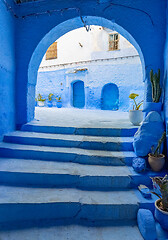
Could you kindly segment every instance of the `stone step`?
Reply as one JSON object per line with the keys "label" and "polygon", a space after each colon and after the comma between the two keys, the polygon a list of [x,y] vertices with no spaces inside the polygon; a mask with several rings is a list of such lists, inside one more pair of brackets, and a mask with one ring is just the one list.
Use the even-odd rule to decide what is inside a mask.
{"label": "stone step", "polygon": [[1,197],[0,200],[0,223],[16,221],[32,220],[36,221],[40,220],[55,219],[81,219],[97,221],[102,220],[135,220],[139,206],[138,203],[138,199],[134,191],[114,191],[110,192],[98,191],[83,191],[75,189],[70,189],[62,188],[64,189],[42,188],[32,188],[4,186],[0,186]]}
{"label": "stone step", "polygon": [[4,142],[13,143],[23,144],[28,145],[38,145],[42,146],[61,147],[65,147],[89,149],[99,150],[114,151],[133,151],[133,147],[132,144],[133,138],[131,137],[104,137],[92,136],[76,135],[54,134],[43,133],[31,132],[18,131],[10,133],[4,136]]}
{"label": "stone step", "polygon": [[119,240],[123,239],[124,240],[143,240],[142,236],[141,235],[137,226],[133,225],[127,225],[128,220],[125,224],[126,225],[115,226],[117,225],[111,226],[83,226],[78,224],[60,225],[55,225],[39,227],[39,226],[35,228],[34,227],[30,228],[18,229],[7,231],[1,230],[1,236],[2,240],[29,240],[43,240],[41,239],[48,240],[75,240],[79,239],[79,233],[80,235],[80,240]]}
{"label": "stone step", "polygon": [[27,159],[48,160],[52,161],[71,162],[80,163],[94,165],[110,165],[114,166],[131,165],[132,161],[132,158],[135,157],[135,153],[130,151],[120,151],[122,152],[116,151],[107,151],[89,150],[77,148],[70,148],[50,147],[42,146],[26,145],[7,143],[0,143],[0,157],[15,158]]}
{"label": "stone step", "polygon": [[130,170],[125,166],[108,166],[86,165],[74,163],[64,162],[51,162],[36,160],[14,159],[6,159],[0,158],[0,182],[1,184],[17,186],[28,186],[56,187],[65,187],[86,189],[103,190],[109,190],[129,188],[131,183]]}
{"label": "stone step", "polygon": [[38,122],[36,123],[28,123],[22,126],[21,129],[22,131],[37,132],[47,133],[60,134],[68,134],[79,135],[98,136],[105,136],[124,137],[130,137],[134,135],[137,130],[137,127],[133,126],[126,128],[115,128],[117,127],[111,128],[101,128],[81,127],[70,127],[54,126],[40,125],[40,123]]}

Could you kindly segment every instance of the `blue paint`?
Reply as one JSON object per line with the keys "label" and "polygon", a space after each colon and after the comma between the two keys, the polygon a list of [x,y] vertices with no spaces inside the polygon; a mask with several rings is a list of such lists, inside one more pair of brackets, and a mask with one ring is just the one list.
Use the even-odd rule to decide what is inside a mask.
{"label": "blue paint", "polygon": [[158,208],[157,206],[156,208],[156,201],[155,203],[155,217],[156,219],[164,230],[168,231],[168,216],[167,212],[165,213],[163,213],[165,212],[159,209]]}
{"label": "blue paint", "polygon": [[73,106],[77,108],[83,108],[85,105],[85,96],[84,83],[81,81],[74,81],[76,82],[72,83],[73,101]]}
{"label": "blue paint", "polygon": [[29,145],[39,145],[43,146],[60,147],[65,147],[76,148],[101,150],[110,151],[133,151],[132,140],[132,138],[126,140],[121,138],[116,141],[115,139],[109,140],[104,141],[104,138],[99,137],[98,141],[92,139],[92,141],[89,137],[85,137],[85,140],[81,139],[81,137],[73,135],[70,139],[67,139],[65,134],[60,139],[60,135],[50,134],[51,135],[46,134],[34,133],[34,134],[23,132],[20,133],[16,132],[16,134],[9,135],[5,135],[4,138],[5,142],[22,144]]}
{"label": "blue paint", "polygon": [[114,110],[112,111],[118,110],[119,106],[119,92],[118,87],[114,84],[108,84],[104,86],[102,90],[101,105],[101,109],[106,110]]}
{"label": "blue paint", "polygon": [[155,222],[153,215],[151,211],[146,209],[139,209],[137,217],[138,225],[140,231],[144,239],[145,240],[156,240],[157,238]]}
{"label": "blue paint", "polygon": [[43,126],[37,125],[30,123],[23,125],[21,129],[22,131],[39,132],[45,133],[64,134],[73,134],[80,135],[99,136],[105,136],[126,137],[130,137],[134,135],[137,130],[137,128],[121,128],[123,129],[115,128],[95,128],[69,127],[50,126]]}
{"label": "blue paint", "polygon": [[[144,85],[142,81],[142,73],[140,64],[130,64],[126,61],[122,62],[120,60],[116,60],[121,62],[120,63],[100,65],[93,64],[87,65],[87,72],[80,71],[75,74],[66,74],[75,68],[70,68],[53,71],[39,72],[37,78],[36,93],[36,97],[39,93],[47,99],[48,94],[52,93],[55,95],[61,95],[63,107],[73,107],[73,88],[74,78],[82,80],[84,82],[85,100],[85,104],[83,99],[83,105],[88,109],[101,109],[102,105],[102,100],[101,102],[103,88],[109,83],[112,87],[116,85],[120,93],[118,97],[118,94],[116,90],[116,98],[118,98],[115,107],[113,105],[109,107],[114,109],[114,110],[118,109],[121,111],[129,111],[129,109],[132,109],[132,103],[129,98],[130,91],[133,91],[139,94],[139,99],[143,99],[144,92]],[[123,55],[131,54],[127,50]],[[113,99],[113,92],[109,100]],[[67,76],[68,78],[68,85],[67,82]],[[137,75],[136,80],[134,79]]]}
{"label": "blue paint", "polygon": [[146,170],[146,162],[144,158],[134,158],[132,164],[132,166],[136,172],[142,172]]}
{"label": "blue paint", "polygon": [[152,111],[154,112],[149,112],[136,133],[135,132],[133,143],[134,150],[137,156],[144,156],[144,157],[148,155],[149,152],[150,154],[152,150],[151,149],[153,145],[155,149],[157,145],[159,140],[161,137],[164,131],[164,124],[160,114],[158,112]]}
{"label": "blue paint", "polygon": [[62,106],[62,102],[60,101],[58,102],[57,102],[56,106],[57,104],[57,108],[61,108]]}
{"label": "blue paint", "polygon": [[4,5],[3,1],[0,1],[0,37],[1,41],[0,46],[0,142],[2,139],[2,137],[4,133],[14,130],[15,126],[15,100],[14,96],[15,82],[15,57],[14,34],[14,19],[11,15],[9,11],[6,10],[6,6]]}
{"label": "blue paint", "polygon": [[[145,84],[148,90],[145,98],[149,100],[151,91],[149,84],[149,72],[152,67],[154,70],[160,68],[163,73],[163,56],[165,33],[165,16],[166,2],[157,0],[154,3],[144,2],[143,7],[144,12],[131,9],[131,7],[141,9],[142,6],[140,1],[134,3],[130,0],[126,3],[130,8],[117,6],[108,8],[104,12],[105,4],[98,4],[96,5],[94,1],[90,2],[86,1],[80,5],[80,10],[85,17],[86,24],[91,24],[98,25],[112,29],[114,28],[133,44],[138,51],[142,62]],[[83,26],[82,22],[78,15],[78,11],[73,10],[62,13],[57,12],[57,17],[55,14],[47,15],[39,15],[38,18],[32,16],[25,18],[25,21],[18,18],[16,32],[17,40],[17,51],[16,56],[18,69],[16,82],[17,88],[17,124],[22,124],[33,118],[35,89],[38,68],[44,54],[51,43],[67,32]],[[66,3],[60,2],[57,4],[51,1],[39,7],[38,2],[22,4],[19,9],[19,15],[25,15],[30,13],[37,9],[43,12],[52,6],[52,9],[67,8]],[[76,6],[76,1],[72,1],[68,6]],[[22,105],[19,105],[19,99],[22,98]],[[18,114],[22,111],[22,117]],[[158,16],[163,16],[160,18],[156,17]],[[29,40],[29,39],[31,39],[31,45]],[[24,64],[22,60],[24,57]]]}

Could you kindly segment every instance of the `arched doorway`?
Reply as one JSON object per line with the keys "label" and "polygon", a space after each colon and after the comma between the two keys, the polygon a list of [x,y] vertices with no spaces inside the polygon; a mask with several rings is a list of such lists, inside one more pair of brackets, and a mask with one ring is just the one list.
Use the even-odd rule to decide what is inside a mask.
{"label": "arched doorway", "polygon": [[103,87],[102,91],[101,100],[101,109],[104,110],[111,110],[115,111],[118,110],[119,106],[119,92],[118,88],[115,84],[111,83],[110,83],[108,84],[107,84]]}
{"label": "arched doorway", "polygon": [[[45,53],[48,48],[53,42],[64,34],[70,31],[78,28],[83,27],[83,22],[81,22],[81,18],[77,17],[76,18],[68,20],[60,24],[55,27],[43,37],[44,38],[40,41],[32,55],[31,59],[29,63],[28,74],[27,96],[27,121],[31,121],[34,117],[35,95],[35,88],[37,80],[37,74],[39,66],[43,57]],[[143,75],[143,79],[145,79],[145,64],[143,55],[140,47],[133,37],[124,29],[122,27],[115,23],[111,21],[101,17],[96,17],[88,16],[84,19],[87,19],[87,25],[97,25],[111,29],[115,29],[118,33],[120,33],[135,47],[139,54],[141,60]]]}
{"label": "arched doorway", "polygon": [[71,84],[72,88],[72,101],[73,107],[78,108],[83,108],[85,105],[85,97],[84,82],[79,80],[77,81],[76,81]]}

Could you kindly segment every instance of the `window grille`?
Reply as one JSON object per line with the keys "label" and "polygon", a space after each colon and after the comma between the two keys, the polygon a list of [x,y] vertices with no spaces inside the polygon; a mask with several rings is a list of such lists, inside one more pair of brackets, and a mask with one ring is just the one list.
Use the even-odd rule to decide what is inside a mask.
{"label": "window grille", "polygon": [[46,60],[56,59],[57,57],[57,42],[54,42],[48,49],[46,53]]}
{"label": "window grille", "polygon": [[116,34],[109,34],[109,51],[112,51],[120,49],[119,48],[119,37],[118,33],[114,33]]}

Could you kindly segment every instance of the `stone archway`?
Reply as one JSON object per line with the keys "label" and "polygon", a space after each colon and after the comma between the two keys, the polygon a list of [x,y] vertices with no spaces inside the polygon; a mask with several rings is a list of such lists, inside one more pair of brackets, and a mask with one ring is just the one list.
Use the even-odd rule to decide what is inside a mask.
{"label": "stone archway", "polygon": [[[80,17],[76,17],[76,18],[68,20],[60,24],[53,28],[50,32],[46,34],[42,40],[40,41],[32,55],[31,59],[29,63],[28,72],[28,76],[27,97],[27,121],[31,121],[34,117],[35,95],[35,89],[37,78],[37,74],[39,66],[44,55],[49,46],[57,39],[63,35],[70,31],[78,28],[83,27],[83,22],[82,22]],[[142,66],[143,74],[143,78],[145,81],[145,64],[143,55],[140,47],[133,37],[132,37],[130,33],[120,26],[112,21],[106,19],[101,17],[91,16],[86,16],[88,17],[83,17],[84,20],[87,25],[96,25],[108,28],[112,30],[116,30],[118,32],[124,37],[135,47],[139,54]]]}

